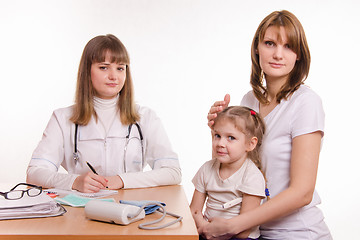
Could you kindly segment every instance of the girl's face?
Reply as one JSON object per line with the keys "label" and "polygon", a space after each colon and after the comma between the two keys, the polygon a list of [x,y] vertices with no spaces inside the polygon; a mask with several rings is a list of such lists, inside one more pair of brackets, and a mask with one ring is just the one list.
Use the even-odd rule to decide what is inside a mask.
{"label": "girl's face", "polygon": [[295,65],[297,59],[297,55],[294,51],[290,49],[285,29],[284,27],[280,26],[280,28],[274,26],[270,26],[266,31],[262,42],[259,42],[257,52],[259,56],[259,60],[260,66],[264,72],[267,81],[276,80],[280,80],[285,83],[287,81],[289,74],[293,69]]}
{"label": "girl's face", "polygon": [[[254,147],[243,132],[236,128],[233,122],[226,119],[222,119],[217,121],[213,128],[212,135],[212,147],[213,155],[221,164],[225,164],[230,165],[239,168],[243,163],[247,157],[247,152],[253,150]],[[240,119],[243,127],[245,125],[244,120]]]}
{"label": "girl's face", "polygon": [[91,64],[91,78],[92,84],[96,92],[96,96],[103,99],[111,99],[117,96],[118,93],[120,92],[124,85],[126,77],[126,65],[119,63],[110,63],[110,55],[111,54],[107,53],[104,62],[96,63]]}

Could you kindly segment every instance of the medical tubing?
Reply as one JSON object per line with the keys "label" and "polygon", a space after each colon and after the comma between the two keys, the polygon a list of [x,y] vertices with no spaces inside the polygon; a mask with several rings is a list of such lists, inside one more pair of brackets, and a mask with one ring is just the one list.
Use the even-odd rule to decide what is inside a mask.
{"label": "medical tubing", "polygon": [[[183,218],[184,217],[168,212],[165,211],[164,207],[162,207],[164,215],[162,216],[165,216],[167,214],[176,218],[178,218],[177,219],[173,221],[163,225],[156,227],[143,227],[149,225],[154,223],[155,222],[144,223],[139,225],[139,227],[140,229],[151,230],[161,229],[169,226],[181,221]],[[161,210],[159,208],[157,211],[161,212]]]}
{"label": "medical tubing", "polygon": [[[157,202],[149,202],[140,207],[140,208],[136,213],[132,214],[130,214],[127,216],[130,220],[134,218],[140,214],[143,209],[147,206],[151,205],[155,205],[159,206],[162,210],[161,212],[158,208],[157,212],[158,211],[163,213],[163,215],[158,219],[145,223],[139,224],[138,228],[139,227],[141,229],[148,230],[152,230],[161,229],[167,227],[176,223],[182,220],[184,218],[183,217],[166,211],[164,207],[164,206]],[[163,225],[155,227],[147,227],[145,226],[151,225],[157,223],[161,221],[165,218],[166,214],[167,214],[173,217],[177,218],[177,219],[173,221]]]}

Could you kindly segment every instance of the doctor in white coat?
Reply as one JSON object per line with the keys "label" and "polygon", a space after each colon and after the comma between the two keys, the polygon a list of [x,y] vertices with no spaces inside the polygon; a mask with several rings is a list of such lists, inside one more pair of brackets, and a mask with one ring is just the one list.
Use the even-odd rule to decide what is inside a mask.
{"label": "doctor in white coat", "polygon": [[[130,74],[129,57],[126,49],[119,39],[110,34],[103,36],[97,36],[88,42],[83,52],[79,68],[75,104],[69,107],[55,110],[43,134],[42,139],[33,154],[27,170],[27,182],[48,188],[75,189],[82,192],[95,192],[105,188],[111,189],[148,187],[177,184],[181,183],[181,171],[177,155],[172,149],[170,142],[160,120],[151,109],[134,104],[132,80]],[[60,173],[58,170],[61,165],[68,173]],[[151,171],[142,171],[147,164],[151,167]]]}

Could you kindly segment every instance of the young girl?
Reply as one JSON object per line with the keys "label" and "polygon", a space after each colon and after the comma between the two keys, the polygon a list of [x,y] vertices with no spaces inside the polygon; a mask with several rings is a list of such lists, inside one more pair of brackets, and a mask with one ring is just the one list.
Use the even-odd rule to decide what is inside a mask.
{"label": "young girl", "polygon": [[[265,184],[264,177],[260,169],[261,163],[259,155],[259,149],[261,145],[265,128],[263,121],[256,112],[246,107],[235,106],[227,108],[218,114],[212,130],[212,153],[214,159],[207,162],[201,167],[193,179],[195,189],[190,208],[198,229],[201,229],[204,225],[209,224],[207,220],[213,217],[218,216],[226,218],[231,218],[250,210],[260,205],[261,200],[265,195]],[[255,227],[234,236],[239,239],[256,239],[260,236],[259,228]],[[202,211],[205,200],[207,200],[204,216],[202,215]]]}
{"label": "young girl", "polygon": [[[251,48],[252,69],[250,82],[253,89],[243,97],[241,104],[256,110],[263,117],[267,127],[267,132],[263,143],[261,159],[263,168],[268,179],[267,184],[272,195],[271,199],[260,206],[252,210],[231,219],[215,218],[201,230],[208,239],[227,239],[251,227],[260,225],[262,239],[290,240],[328,240],[333,239],[325,223],[323,214],[317,206],[321,201],[315,190],[315,186],[322,138],[324,134],[324,112],[320,97],[311,89],[303,85],[308,75],[310,66],[310,53],[303,28],[298,19],[291,13],[287,11],[275,11],[267,16],[260,24],[254,36]],[[209,125],[211,127],[218,112],[228,105],[230,98],[227,94],[223,101],[218,101],[212,106],[208,115]]]}
{"label": "young girl", "polygon": [[[135,105],[132,80],[130,72],[130,60],[125,47],[116,36],[110,35],[98,36],[90,40],[84,48],[79,67],[75,100],[75,105],[65,108],[55,110],[44,132],[42,139],[34,152],[27,171],[27,182],[49,188],[75,189],[84,192],[95,192],[107,187],[111,189],[149,187],[163,185],[178,184],[181,180],[181,174],[177,154],[172,150],[169,140],[160,120],[151,109]],[[58,172],[60,165],[64,167],[67,173]],[[143,172],[144,167],[149,164],[152,170]]]}

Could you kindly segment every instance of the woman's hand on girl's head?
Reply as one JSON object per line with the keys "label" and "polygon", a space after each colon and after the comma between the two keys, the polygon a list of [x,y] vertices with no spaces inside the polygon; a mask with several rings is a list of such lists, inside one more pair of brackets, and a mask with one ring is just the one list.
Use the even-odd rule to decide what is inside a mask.
{"label": "woman's hand on girl's head", "polygon": [[74,182],[72,186],[72,188],[81,192],[88,193],[98,192],[100,189],[104,189],[107,187],[108,181],[105,177],[95,174],[91,172],[87,172],[77,177]]}
{"label": "woman's hand on girl's head", "polygon": [[223,101],[217,101],[212,105],[210,109],[207,117],[208,121],[208,125],[210,128],[212,127],[214,123],[214,119],[217,117],[217,113],[221,112],[223,110],[229,105],[230,99],[230,95],[228,94],[226,94]]}

